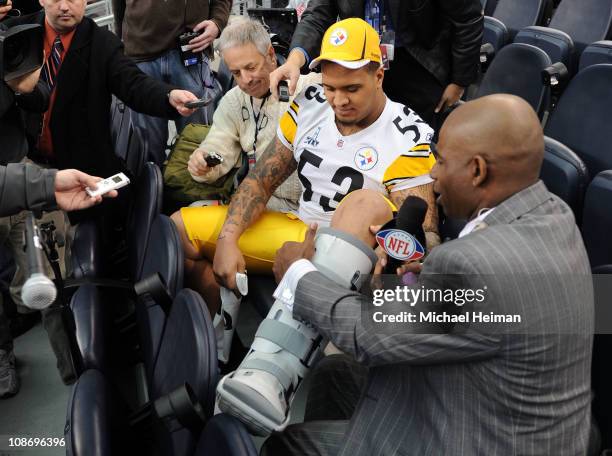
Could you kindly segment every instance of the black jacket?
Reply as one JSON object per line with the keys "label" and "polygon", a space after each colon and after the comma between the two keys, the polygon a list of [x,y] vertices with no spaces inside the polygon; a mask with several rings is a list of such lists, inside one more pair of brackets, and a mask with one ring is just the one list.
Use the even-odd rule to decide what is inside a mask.
{"label": "black jacket", "polygon": [[[42,114],[47,110],[49,101],[49,92],[46,84],[42,82],[38,83],[34,91],[30,94],[25,94],[16,96],[10,88],[2,80],[0,83],[0,165],[18,162],[25,157],[28,151],[28,145],[26,137],[25,122],[26,112]],[[0,31],[7,29],[3,21],[0,25]]]}
{"label": "black jacket", "polygon": [[7,166],[0,166],[0,217],[13,215],[25,209],[34,210],[56,210],[55,190],[55,182],[56,170],[50,169],[42,169],[37,166],[30,164],[10,164]]}
{"label": "black jacket", "polygon": [[30,94],[24,94],[16,96],[10,88],[2,81],[0,82],[0,165],[18,162],[25,157],[28,152],[28,145],[26,134],[25,118],[30,114],[35,113],[40,115],[46,111],[48,107],[49,97],[49,92],[46,84],[42,82],[38,83],[34,91]]}
{"label": "black jacket", "polygon": [[[481,0],[388,0],[391,20],[395,26],[396,33],[408,52],[444,85],[452,82],[464,87],[475,81],[477,75],[480,49],[483,30],[483,20]],[[311,0],[293,36],[291,47],[300,47],[307,51],[312,60],[319,55],[322,37],[327,28],[333,24],[337,18],[364,17],[365,0]]]}
{"label": "black jacket", "polygon": [[[57,78],[56,97],[53,108],[50,126],[57,168],[76,168],[90,174],[107,177],[125,169],[122,161],[115,155],[110,134],[110,114],[111,94],[115,95],[136,111],[170,119],[179,115],[169,103],[167,95],[174,87],[158,81],[144,74],[123,52],[123,45],[114,34],[97,26],[90,18],[85,17],[78,26],[68,51],[64,58]],[[11,20],[10,25],[22,23],[44,23],[44,11],[36,14]]]}

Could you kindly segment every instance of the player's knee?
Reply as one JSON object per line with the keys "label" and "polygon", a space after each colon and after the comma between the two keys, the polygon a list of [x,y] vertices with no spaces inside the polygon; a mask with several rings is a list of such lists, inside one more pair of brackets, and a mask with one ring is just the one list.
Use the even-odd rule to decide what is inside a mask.
{"label": "player's knee", "polygon": [[371,244],[375,239],[368,229],[372,225],[380,225],[385,223],[393,217],[393,212],[387,200],[378,192],[371,190],[363,189],[351,193],[343,199],[333,216],[331,226],[340,230],[344,231],[357,237],[365,242]]}

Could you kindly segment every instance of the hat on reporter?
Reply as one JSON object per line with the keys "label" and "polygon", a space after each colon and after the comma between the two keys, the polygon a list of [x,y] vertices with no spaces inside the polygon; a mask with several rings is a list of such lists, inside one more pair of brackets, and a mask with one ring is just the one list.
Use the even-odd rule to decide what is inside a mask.
{"label": "hat on reporter", "polygon": [[323,61],[331,61],[349,69],[358,69],[363,67],[371,62],[376,62],[382,64],[382,58],[378,33],[365,20],[358,18],[349,18],[336,23],[327,30],[323,38],[320,55],[310,63],[309,68],[314,69]]}

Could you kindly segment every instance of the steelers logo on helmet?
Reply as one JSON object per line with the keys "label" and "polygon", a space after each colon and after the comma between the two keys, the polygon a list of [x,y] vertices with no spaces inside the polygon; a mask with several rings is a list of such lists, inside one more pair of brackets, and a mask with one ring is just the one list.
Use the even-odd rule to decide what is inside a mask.
{"label": "steelers logo on helmet", "polygon": [[334,46],[340,46],[345,43],[348,38],[348,34],[346,30],[342,28],[337,28],[331,33],[330,38],[330,43]]}
{"label": "steelers logo on helmet", "polygon": [[376,150],[370,147],[366,147],[358,150],[355,155],[354,160],[355,164],[360,170],[365,171],[371,170],[377,164],[378,160],[378,154]]}

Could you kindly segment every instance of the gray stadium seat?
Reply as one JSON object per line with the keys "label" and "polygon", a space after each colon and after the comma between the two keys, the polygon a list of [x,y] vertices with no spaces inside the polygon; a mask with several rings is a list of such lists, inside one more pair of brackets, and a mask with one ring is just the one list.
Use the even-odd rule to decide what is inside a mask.
{"label": "gray stadium seat", "polygon": [[584,206],[582,228],[583,237],[591,265],[593,268],[603,265],[612,264],[612,241],[611,237],[612,229],[612,170],[608,170],[600,173],[594,178],[587,189]]}
{"label": "gray stadium seat", "polygon": [[[496,93],[506,93],[516,95],[524,99],[532,106],[535,111],[541,115],[548,107],[550,97],[549,88],[543,84],[541,74],[542,70],[551,65],[550,59],[545,52],[538,48],[530,45],[513,43],[502,48],[489,67],[474,97],[477,98]],[[520,71],[515,70],[520,67]]]}
{"label": "gray stadium seat", "polygon": [[507,27],[511,41],[517,33],[517,32],[525,27],[538,25],[543,22],[547,22],[549,17],[552,12],[552,5],[550,0],[500,0],[492,16],[499,20]]}
{"label": "gray stadium seat", "polygon": [[[150,396],[153,400],[168,394],[185,383],[189,384],[203,408],[206,417],[212,417],[214,406],[216,386],[218,382],[218,365],[215,333],[207,306],[199,294],[191,290],[183,289],[176,296],[166,321],[162,339],[151,382]],[[163,433],[155,437],[164,455],[181,456],[192,456],[202,428],[193,431],[185,428],[174,432]]]}
{"label": "gray stadium seat", "polygon": [[586,68],[575,76],[571,81],[560,98],[545,127],[545,134],[561,142],[577,154],[585,163],[592,177],[603,170],[612,169],[612,129],[609,122],[612,117],[612,64],[600,64]]}
{"label": "gray stadium seat", "polygon": [[565,201],[572,209],[578,223],[581,219],[582,209],[585,193],[589,182],[589,178],[587,168],[579,157],[567,147],[561,143],[551,138],[545,137],[545,153],[541,171],[540,177],[546,185],[549,191],[555,194]]}
{"label": "gray stadium seat", "polygon": [[224,414],[218,414],[211,419],[207,424],[203,432],[199,442],[194,456],[256,456],[258,453],[251,437],[242,423],[234,417]]}
{"label": "gray stadium seat", "polygon": [[591,44],[585,48],[581,56],[580,61],[579,70],[582,70],[587,67],[598,64],[612,64],[612,41],[607,40],[603,40]]}

